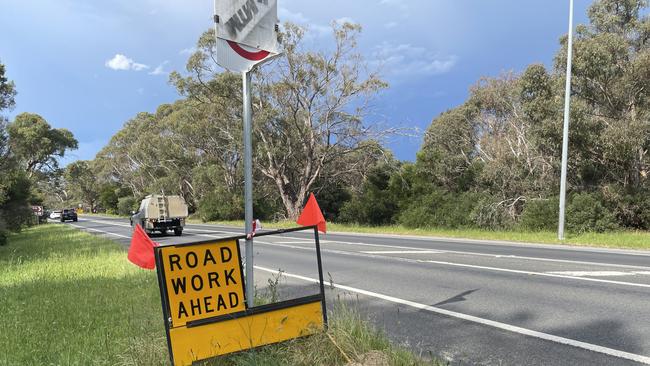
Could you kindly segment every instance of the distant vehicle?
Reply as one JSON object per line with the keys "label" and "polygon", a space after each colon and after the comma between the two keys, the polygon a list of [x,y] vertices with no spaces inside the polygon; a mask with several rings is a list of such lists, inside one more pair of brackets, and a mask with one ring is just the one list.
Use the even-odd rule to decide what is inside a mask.
{"label": "distant vehicle", "polygon": [[64,209],[61,214],[60,219],[61,222],[65,222],[67,220],[74,221],[72,222],[77,222],[78,220],[78,216],[75,210],[73,209]]}
{"label": "distant vehicle", "polygon": [[49,216],[49,218],[55,220],[59,220],[61,218],[62,210],[54,210]]}
{"label": "distant vehicle", "polygon": [[130,220],[131,226],[138,224],[149,234],[157,231],[166,235],[168,231],[173,231],[176,236],[182,235],[183,230],[188,213],[188,207],[182,196],[149,195],[143,199],[138,211],[133,212]]}

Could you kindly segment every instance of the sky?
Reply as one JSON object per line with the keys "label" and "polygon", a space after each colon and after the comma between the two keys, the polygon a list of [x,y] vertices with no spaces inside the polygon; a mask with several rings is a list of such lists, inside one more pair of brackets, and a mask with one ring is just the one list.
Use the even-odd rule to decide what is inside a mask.
{"label": "sky", "polygon": [[[169,71],[184,72],[187,59],[202,32],[212,27],[213,2],[209,0],[0,0],[0,61],[6,65],[8,78],[15,82],[18,92],[15,109],[9,113],[10,119],[22,112],[39,113],[54,127],[70,129],[79,141],[79,149],[67,155],[65,162],[81,159],[91,159],[130,118],[143,111],[154,112],[159,104],[172,102],[180,97],[168,82]],[[568,30],[568,0],[278,0],[280,22],[291,21],[308,27],[308,48],[326,47],[332,40],[329,24],[333,21],[348,19],[364,26],[358,49],[370,66],[378,68],[390,87],[375,98],[367,123],[402,128],[408,133],[388,139],[386,143],[400,160],[414,160],[420,147],[423,133],[437,115],[464,102],[471,87],[483,76],[496,76],[509,71],[522,72],[530,63],[542,63],[551,68],[561,38]],[[586,11],[592,0],[575,0],[575,24],[587,23]]]}

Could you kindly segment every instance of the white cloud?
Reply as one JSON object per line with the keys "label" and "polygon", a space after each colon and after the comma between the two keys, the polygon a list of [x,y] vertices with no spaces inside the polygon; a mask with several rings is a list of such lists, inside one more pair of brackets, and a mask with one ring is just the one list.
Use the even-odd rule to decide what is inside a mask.
{"label": "white cloud", "polygon": [[170,73],[166,71],[165,72],[164,67],[169,61],[164,61],[164,62],[157,66],[153,71],[149,72],[149,75],[166,75]]}
{"label": "white cloud", "polygon": [[134,61],[126,56],[122,54],[116,54],[114,57],[106,61],[105,66],[111,69],[116,70],[121,70],[126,71],[130,70],[137,71],[141,71],[149,68],[149,66],[144,64],[138,63]]}
{"label": "white cloud", "polygon": [[349,17],[342,17],[335,20],[335,22],[339,24],[349,23],[353,23],[353,24],[357,23],[355,20]]}
{"label": "white cloud", "polygon": [[286,8],[280,7],[278,10],[278,16],[281,22],[290,22],[307,28],[308,29],[306,37],[317,38],[327,36],[332,34],[332,28],[327,25],[318,24],[312,21],[302,13],[298,12],[292,12]]}
{"label": "white cloud", "polygon": [[417,47],[406,43],[396,45],[388,42],[384,42],[375,48],[372,54],[372,64],[380,69],[389,76],[403,77],[407,76],[428,75],[436,75],[449,72],[456,65],[457,57],[453,55],[447,56],[441,56],[422,47]]}

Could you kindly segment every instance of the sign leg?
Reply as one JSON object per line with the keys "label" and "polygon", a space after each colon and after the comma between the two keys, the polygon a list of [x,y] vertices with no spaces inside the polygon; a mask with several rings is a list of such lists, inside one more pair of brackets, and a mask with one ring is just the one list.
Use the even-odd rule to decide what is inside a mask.
{"label": "sign leg", "polygon": [[[253,193],[252,170],[252,117],[251,84],[251,76],[249,72],[242,72],[243,86],[243,122],[244,156],[244,172],[245,232],[248,236],[252,231],[253,211]],[[255,291],[254,276],[254,267],[253,238],[245,240],[246,274],[246,292],[247,304],[249,308],[254,306],[254,295]]]}

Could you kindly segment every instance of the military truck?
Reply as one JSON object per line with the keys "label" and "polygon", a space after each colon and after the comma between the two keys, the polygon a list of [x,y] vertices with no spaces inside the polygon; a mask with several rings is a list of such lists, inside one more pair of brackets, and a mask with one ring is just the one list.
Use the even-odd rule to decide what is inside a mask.
{"label": "military truck", "polygon": [[188,207],[185,201],[182,197],[174,195],[158,195],[157,194],[147,196],[143,199],[138,210],[132,213],[131,220],[131,226],[138,224],[149,234],[156,232],[167,234],[168,231],[173,231],[176,236],[182,235],[184,225],[185,221],[188,216]]}

